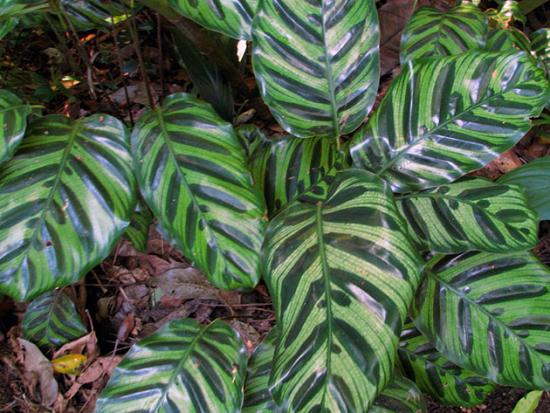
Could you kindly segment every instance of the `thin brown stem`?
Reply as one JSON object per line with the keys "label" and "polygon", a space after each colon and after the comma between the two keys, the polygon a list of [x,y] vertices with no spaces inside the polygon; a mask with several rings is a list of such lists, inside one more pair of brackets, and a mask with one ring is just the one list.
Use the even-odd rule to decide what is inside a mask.
{"label": "thin brown stem", "polygon": [[160,78],[160,101],[162,101],[165,94],[164,67],[163,69],[164,63],[163,49],[162,38],[162,19],[160,14],[156,12],[157,28],[157,43],[159,58],[159,63],[158,63]]}
{"label": "thin brown stem", "polygon": [[153,96],[150,82],[149,77],[146,71],[143,56],[141,52],[139,36],[135,20],[133,15],[131,18],[126,20],[128,28],[129,29],[133,44],[138,60],[139,69],[144,82],[149,104],[151,108],[155,108],[156,106]]}

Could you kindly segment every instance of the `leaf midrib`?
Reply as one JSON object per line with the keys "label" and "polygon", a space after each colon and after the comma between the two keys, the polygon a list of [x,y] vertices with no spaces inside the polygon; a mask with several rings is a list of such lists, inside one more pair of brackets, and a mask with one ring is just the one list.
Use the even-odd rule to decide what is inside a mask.
{"label": "leaf midrib", "polygon": [[338,116],[338,109],[336,100],[335,87],[332,68],[331,60],[328,53],[327,34],[326,22],[325,1],[323,0],[321,7],[321,34],[323,39],[324,67],[325,75],[328,82],[328,88],[330,103],[332,111],[332,121],[334,128],[334,138],[338,140],[340,136],[340,130]]}

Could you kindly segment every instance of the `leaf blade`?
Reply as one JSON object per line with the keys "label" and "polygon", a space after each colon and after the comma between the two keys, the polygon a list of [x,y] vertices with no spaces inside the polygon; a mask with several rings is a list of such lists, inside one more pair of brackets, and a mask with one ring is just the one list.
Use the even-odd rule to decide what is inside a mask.
{"label": "leaf blade", "polygon": [[0,90],[0,125],[4,125],[0,130],[0,166],[14,155],[15,151],[20,144],[26,131],[27,123],[27,118],[31,111],[30,106],[22,102],[17,96],[6,90]]}

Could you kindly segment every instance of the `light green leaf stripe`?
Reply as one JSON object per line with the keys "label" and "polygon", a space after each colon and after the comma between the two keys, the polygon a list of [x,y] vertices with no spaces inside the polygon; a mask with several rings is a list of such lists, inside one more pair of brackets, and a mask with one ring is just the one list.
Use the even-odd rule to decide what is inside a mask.
{"label": "light green leaf stripe", "polygon": [[550,269],[528,252],[500,254],[472,252],[457,256],[437,257],[432,261],[416,297],[416,316],[415,323],[421,332],[452,362],[470,370],[499,384],[524,388],[550,390]]}
{"label": "light green leaf stripe", "polygon": [[84,335],[87,331],[82,322],[73,302],[60,290],[48,292],[31,301],[25,313],[22,323],[23,334],[25,338],[43,348],[53,347],[57,347]]}
{"label": "light green leaf stripe", "polygon": [[401,40],[401,64],[427,57],[441,57],[457,55],[472,49],[485,48],[488,25],[487,17],[474,4],[464,4],[447,11],[441,11],[427,7],[419,8],[413,15],[403,32]]}
{"label": "light green leaf stripe", "polygon": [[173,412],[199,413],[220,412],[235,413],[241,409],[246,368],[246,350],[238,334],[227,324],[218,319],[207,326],[201,326],[193,319],[184,319],[171,322],[160,330],[135,344],[115,370],[108,384],[101,394],[96,406],[96,413],[146,412],[150,413]]}
{"label": "light green leaf stripe", "polygon": [[258,0],[170,0],[172,7],[178,12],[184,16],[207,28],[221,33],[233,38],[251,40],[251,25],[257,8]]}
{"label": "light green leaf stripe", "polygon": [[23,102],[15,95],[5,90],[0,89],[0,165],[12,157],[23,138],[27,125],[27,117],[31,112],[31,107]]}
{"label": "light green leaf stripe", "polygon": [[279,123],[288,132],[298,137],[335,137],[352,132],[365,120],[374,102],[379,80],[379,28],[376,8],[373,0],[343,0],[312,2],[300,0],[266,0],[261,2],[253,26],[253,66],[262,97]]}
{"label": "light green leaf stripe", "polygon": [[162,106],[147,112],[137,123],[132,135],[132,147],[137,166],[137,176],[143,197],[156,217],[167,238],[174,240],[187,258],[203,272],[213,284],[222,289],[253,288],[259,280],[259,259],[265,224],[265,206],[248,170],[245,151],[231,125],[220,118],[209,105],[187,94],[179,93],[167,97]]}
{"label": "light green leaf stripe", "polygon": [[73,283],[107,256],[127,226],[136,201],[135,183],[129,149],[128,134],[122,122],[110,116],[96,115],[75,122],[61,116],[53,115],[44,117],[31,124],[17,155],[0,169],[0,293],[6,294],[17,300],[29,300],[44,292]]}
{"label": "light green leaf stripe", "polygon": [[280,337],[277,344],[270,381],[271,392],[277,405],[286,411],[305,412],[314,410],[335,412],[366,411],[391,377],[400,329],[419,279],[419,259],[405,234],[406,230],[396,208],[388,185],[368,172],[351,169],[338,173],[330,184],[316,186],[284,209],[269,225],[264,247],[266,259],[265,280],[274,301]]}
{"label": "light green leaf stripe", "polygon": [[407,377],[414,381],[422,391],[433,397],[441,404],[454,406],[469,407],[483,403],[489,393],[494,390],[494,385],[488,382],[488,380],[475,374],[452,363],[436,350],[430,342],[416,328],[413,323],[407,323],[401,334],[399,353],[399,359]]}
{"label": "light green leaf stripe", "polygon": [[373,406],[369,409],[368,413],[427,413],[426,401],[424,396],[413,382],[401,376],[402,375],[394,371],[394,376],[388,385],[384,389],[374,402]]}
{"label": "light green leaf stripe", "polygon": [[409,233],[415,244],[424,251],[447,253],[458,253],[471,250],[494,252],[521,251],[534,247],[538,240],[538,216],[529,206],[521,188],[515,185],[496,184],[484,179],[473,179],[442,186],[422,192],[397,196],[397,204],[402,214],[409,224]]}
{"label": "light green leaf stripe", "polygon": [[521,50],[530,52],[531,48],[530,41],[524,33],[514,27],[510,27],[505,29],[496,28],[489,31],[487,42],[486,49],[491,51],[500,52],[510,50]]}
{"label": "light green leaf stripe", "polygon": [[395,79],[376,112],[365,127],[358,131],[353,138],[351,151],[355,166],[370,170],[390,182],[395,192],[407,192],[432,187],[453,181],[474,170],[481,168],[518,142],[530,128],[529,118],[539,116],[550,95],[550,88],[543,71],[535,66],[530,56],[523,52],[496,53],[472,51],[462,55],[437,59],[430,59],[406,65],[400,76]]}

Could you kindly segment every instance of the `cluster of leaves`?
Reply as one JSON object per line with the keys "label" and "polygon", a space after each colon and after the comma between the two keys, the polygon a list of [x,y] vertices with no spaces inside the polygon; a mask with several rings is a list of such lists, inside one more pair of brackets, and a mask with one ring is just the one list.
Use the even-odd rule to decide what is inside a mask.
{"label": "cluster of leaves", "polygon": [[60,116],[46,116],[26,125],[31,108],[6,90],[0,93],[0,290],[17,300],[33,300],[23,326],[28,338],[43,346],[56,345],[83,332],[67,297],[52,290],[75,282],[106,257],[123,234],[142,246],[140,231],[150,220],[143,213],[130,225],[140,194],[166,236],[218,288],[248,290],[263,278],[273,299],[278,325],[248,361],[241,337],[220,319],[204,327],[191,320],[177,320],[135,345],[118,367],[97,404],[97,411],[244,411],[425,412],[422,390],[446,404],[469,406],[480,403],[496,384],[546,390],[550,389],[550,270],[528,251],[536,244],[538,220],[549,218],[548,203],[541,203],[537,192],[524,192],[520,184],[533,175],[548,181],[547,158],[494,182],[464,177],[515,145],[531,128],[531,118],[539,116],[550,98],[547,32],[534,33],[532,41],[509,25],[509,15],[482,13],[476,6],[465,4],[443,13],[424,7],[415,13],[402,36],[401,71],[366,124],[379,84],[379,26],[374,1],[237,0],[214,2],[174,0],[144,2],[149,6],[173,10],[227,36],[252,41],[253,66],[262,97],[287,134],[270,140],[252,126],[237,130],[219,116],[210,105],[184,93],[175,94],[145,113],[130,133],[119,119],[100,114],[74,121]]}

